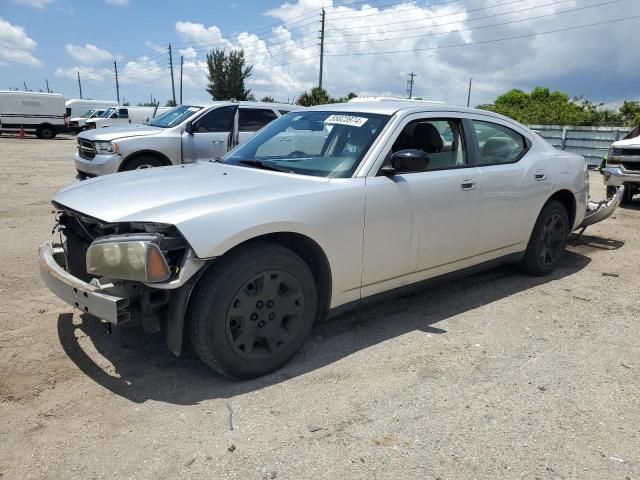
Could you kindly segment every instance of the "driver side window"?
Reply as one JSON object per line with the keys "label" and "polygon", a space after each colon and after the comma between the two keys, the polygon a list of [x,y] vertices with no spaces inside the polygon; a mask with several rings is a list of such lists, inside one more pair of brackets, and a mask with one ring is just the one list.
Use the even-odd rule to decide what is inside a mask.
{"label": "driver side window", "polygon": [[407,124],[402,130],[395,141],[383,165],[391,164],[391,155],[402,150],[421,150],[428,154],[428,161],[424,171],[458,168],[467,166],[468,161],[464,141],[464,135],[461,121],[457,119],[449,119],[445,118],[439,119],[430,118],[415,120]]}
{"label": "driver side window", "polygon": [[232,106],[217,108],[207,113],[196,122],[194,126],[194,133],[221,133],[232,132],[235,118],[236,107]]}

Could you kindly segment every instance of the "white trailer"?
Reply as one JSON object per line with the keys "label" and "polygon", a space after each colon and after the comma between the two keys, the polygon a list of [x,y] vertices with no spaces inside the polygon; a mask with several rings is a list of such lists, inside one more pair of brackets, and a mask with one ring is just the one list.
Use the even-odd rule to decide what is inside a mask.
{"label": "white trailer", "polygon": [[144,124],[149,120],[171,109],[171,107],[160,107],[156,109],[156,107],[134,106],[119,106],[109,108],[100,116],[88,120],[84,123],[86,129],[98,128],[110,126],[122,126],[132,124]]}
{"label": "white trailer", "polygon": [[0,132],[17,132],[22,128],[29,133],[35,133],[38,138],[49,139],[54,137],[59,133],[68,131],[65,109],[65,101],[63,95],[47,93],[0,90]]}

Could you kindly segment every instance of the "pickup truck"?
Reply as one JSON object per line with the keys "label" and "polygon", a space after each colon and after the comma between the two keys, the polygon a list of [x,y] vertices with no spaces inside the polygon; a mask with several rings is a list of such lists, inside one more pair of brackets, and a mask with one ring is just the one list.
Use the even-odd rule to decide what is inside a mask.
{"label": "pickup truck", "polygon": [[244,141],[264,126],[280,116],[300,107],[294,105],[251,102],[216,102],[208,105],[180,105],[149,121],[144,125],[90,129],[78,135],[75,165],[78,173],[77,178],[81,180],[88,178],[122,171],[195,162],[202,160],[210,160],[220,157],[233,147]]}
{"label": "pickup truck", "polygon": [[623,205],[631,203],[634,195],[640,192],[640,126],[633,130],[623,139],[613,143],[607,155],[603,171],[604,177],[604,181],[607,186],[607,195],[610,197],[614,195],[617,188],[621,185],[625,186],[624,194],[621,202]]}

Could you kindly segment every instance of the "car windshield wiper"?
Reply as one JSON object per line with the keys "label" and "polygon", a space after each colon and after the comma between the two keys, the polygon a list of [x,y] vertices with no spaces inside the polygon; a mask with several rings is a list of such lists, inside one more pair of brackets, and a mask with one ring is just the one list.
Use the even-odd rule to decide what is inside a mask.
{"label": "car windshield wiper", "polygon": [[239,163],[249,166],[258,168],[266,170],[282,172],[287,173],[295,173],[293,170],[276,166],[272,164],[268,164],[258,160],[240,160]]}

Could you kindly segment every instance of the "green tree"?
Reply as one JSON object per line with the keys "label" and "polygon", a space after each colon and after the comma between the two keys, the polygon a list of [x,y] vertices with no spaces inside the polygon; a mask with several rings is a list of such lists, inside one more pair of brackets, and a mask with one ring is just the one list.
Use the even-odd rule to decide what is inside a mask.
{"label": "green tree", "polygon": [[640,102],[636,101],[624,101],[623,105],[620,108],[620,114],[622,115],[623,119],[625,125],[634,127],[640,125]]}
{"label": "green tree", "polygon": [[270,103],[275,103],[275,99],[271,96],[265,96],[260,99],[261,102]]}
{"label": "green tree", "polygon": [[176,106],[176,102],[173,101],[173,99],[168,99],[165,105],[165,107],[174,107]]}
{"label": "green tree", "polygon": [[315,87],[311,89],[310,93],[305,92],[298,97],[297,104],[306,107],[310,106],[326,104],[330,103],[334,103],[332,98],[329,95],[326,90],[320,87]]}
{"label": "green tree", "polygon": [[245,88],[245,80],[251,76],[253,65],[247,66],[243,50],[233,50],[228,54],[222,49],[214,49],[206,55],[206,60],[208,71],[208,78],[209,82],[206,89],[211,96],[213,100],[229,100],[233,99],[241,101],[245,101],[252,97],[251,90]]}

